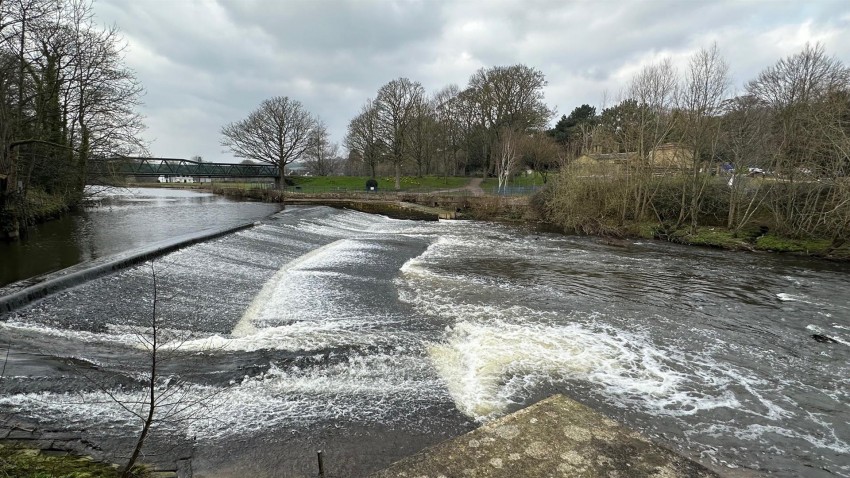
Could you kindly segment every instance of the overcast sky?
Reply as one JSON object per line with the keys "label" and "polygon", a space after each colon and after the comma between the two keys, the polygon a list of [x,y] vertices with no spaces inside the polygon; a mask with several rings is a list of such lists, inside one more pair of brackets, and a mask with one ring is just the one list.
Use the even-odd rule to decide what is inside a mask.
{"label": "overcast sky", "polygon": [[236,161],[219,146],[221,125],[244,118],[264,99],[279,95],[296,99],[327,123],[334,141],[342,142],[347,124],[367,98],[388,81],[403,76],[421,82],[429,92],[453,82],[463,86],[474,71],[482,67],[522,63],[539,69],[547,76],[546,102],[557,110],[557,118],[585,102],[600,107],[606,92],[609,106],[639,67],[669,55],[681,69],[691,52],[716,42],[730,65],[735,89],[780,58],[799,51],[807,42],[822,42],[829,53],[850,64],[850,0],[814,0],[725,2],[715,1],[611,1],[573,2],[561,0],[394,1],[338,0],[96,0],[95,9],[99,22],[118,25],[128,43],[127,61],[147,90],[144,111],[152,155],[187,158],[197,154],[209,161]]}

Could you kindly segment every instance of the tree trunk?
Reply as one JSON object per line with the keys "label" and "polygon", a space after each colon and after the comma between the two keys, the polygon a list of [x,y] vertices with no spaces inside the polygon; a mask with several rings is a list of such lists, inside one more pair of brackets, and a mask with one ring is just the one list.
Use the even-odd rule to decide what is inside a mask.
{"label": "tree trunk", "polygon": [[397,191],[400,190],[400,179],[401,173],[400,162],[396,162],[394,166],[395,168],[395,188]]}
{"label": "tree trunk", "polygon": [[285,187],[285,164],[281,162],[282,163],[278,163],[279,176],[275,178],[275,189],[283,191]]}
{"label": "tree trunk", "polygon": [[153,423],[156,407],[157,356],[158,346],[158,328],[156,306],[157,308],[156,274],[151,263],[151,268],[153,276],[153,307],[151,328],[152,332],[151,343],[151,359],[150,378],[148,382],[148,412],[142,430],[131,457],[122,472],[121,478],[129,478],[133,467],[139,456],[147,436]]}

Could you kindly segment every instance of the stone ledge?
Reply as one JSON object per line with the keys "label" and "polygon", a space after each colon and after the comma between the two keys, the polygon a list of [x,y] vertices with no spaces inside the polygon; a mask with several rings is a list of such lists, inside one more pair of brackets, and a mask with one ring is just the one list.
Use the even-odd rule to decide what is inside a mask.
{"label": "stone ledge", "polygon": [[444,442],[398,462],[372,476],[376,478],[434,478],[465,477],[488,478],[547,477],[713,477],[720,476],[704,466],[653,443],[638,433],[624,427],[589,408],[561,395],[555,395],[527,408],[493,421],[463,436]]}

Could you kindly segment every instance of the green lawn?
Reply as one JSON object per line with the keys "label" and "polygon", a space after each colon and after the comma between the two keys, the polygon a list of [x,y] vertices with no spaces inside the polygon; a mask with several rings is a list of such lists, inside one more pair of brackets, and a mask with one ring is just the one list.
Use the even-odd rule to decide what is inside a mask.
{"label": "green lawn", "polygon": [[[543,176],[536,172],[529,175],[522,173],[517,175],[509,179],[508,186],[526,187],[537,186],[544,186]],[[498,179],[493,177],[488,177],[483,182],[481,187],[486,189],[490,188],[494,188],[498,187]]]}

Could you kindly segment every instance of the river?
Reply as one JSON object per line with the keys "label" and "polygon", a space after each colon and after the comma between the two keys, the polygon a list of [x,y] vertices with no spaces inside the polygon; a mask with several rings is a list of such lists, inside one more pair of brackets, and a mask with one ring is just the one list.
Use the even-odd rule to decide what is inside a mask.
{"label": "river", "polygon": [[[562,236],[484,222],[416,222],[323,207],[289,207],[252,228],[182,249],[155,260],[157,310],[164,338],[176,338],[162,367],[160,390],[177,389],[194,414],[160,424],[150,447],[191,458],[195,476],[315,476],[315,450],[323,449],[328,476],[362,476],[429,445],[456,435],[559,391],[683,453],[720,467],[753,469],[781,476],[850,476],[850,278],[845,265],[788,256],[723,252],[648,241],[611,246],[594,239]],[[124,438],[137,424],[109,395],[128,403],[137,399],[146,356],[138,337],[150,321],[153,296],[151,264],[145,264],[85,283],[0,317],[0,334],[12,351],[1,387],[0,411],[45,425],[77,430],[102,447],[126,453]]]}
{"label": "river", "polygon": [[187,190],[151,188],[101,188],[87,187],[88,205],[81,210],[29,228],[24,239],[17,242],[0,241],[0,287],[62,269],[80,263],[145,246],[151,243],[213,227],[227,227],[262,218],[279,210],[279,205],[231,200],[211,193]]}

